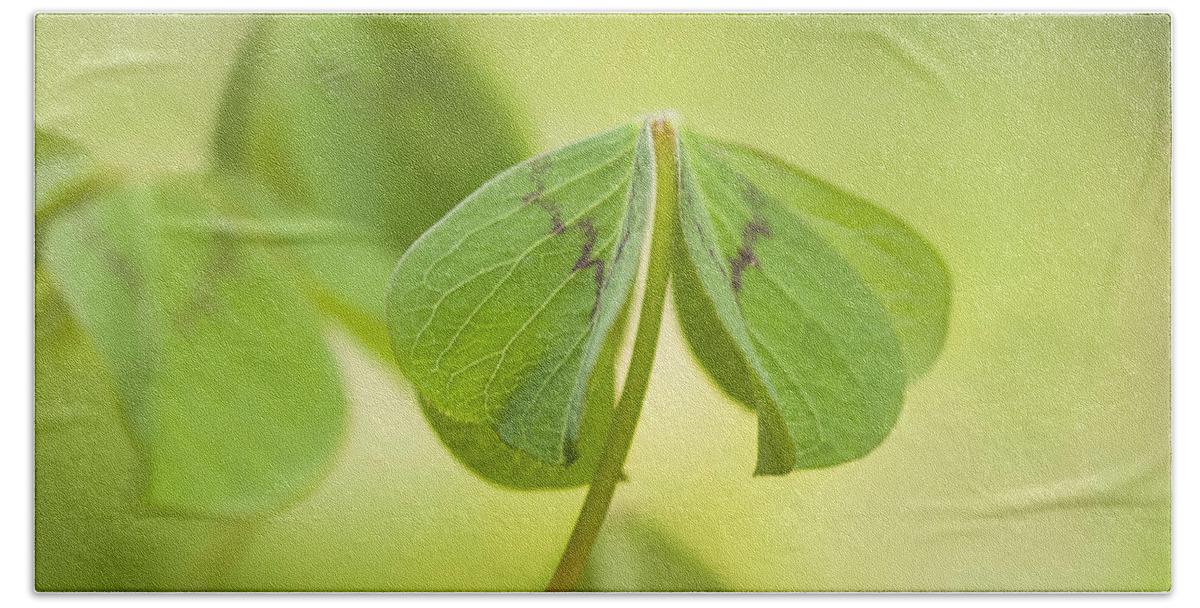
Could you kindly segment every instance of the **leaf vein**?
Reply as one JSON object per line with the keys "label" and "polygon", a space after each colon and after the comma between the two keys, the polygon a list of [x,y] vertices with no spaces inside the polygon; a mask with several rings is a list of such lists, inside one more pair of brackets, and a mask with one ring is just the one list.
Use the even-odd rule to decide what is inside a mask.
{"label": "leaf vein", "polygon": [[[535,241],[531,246],[511,260],[499,263],[480,271],[444,292],[431,308],[428,319],[413,339],[409,354],[410,357],[414,356],[420,339],[432,324],[439,308],[449,296],[472,281],[489,272],[507,265],[511,265],[510,271],[495,288],[497,289],[508,278],[519,263],[541,245],[558,234],[550,233]],[[571,219],[572,224],[597,207],[615,193],[621,189],[625,182],[621,182],[588,207]],[[426,288],[437,291],[431,286],[425,285]],[[440,360],[445,351],[437,357]],[[457,331],[462,331],[462,326]]]}
{"label": "leaf vein", "polygon": [[[425,272],[422,281],[423,285],[434,288],[428,284],[429,273],[443,261],[459,249],[468,238],[509,218],[524,209],[526,205],[518,199],[518,204],[511,210],[487,223],[468,231],[437,260],[435,260]],[[581,172],[558,184],[553,188],[542,193],[543,197],[559,192],[566,187],[590,176],[614,164],[634,150],[634,146],[629,146],[616,155],[607,159],[601,164]]]}
{"label": "leaf vein", "polygon": [[[531,325],[535,318],[541,314],[549,303],[549,299],[539,307],[504,346],[500,350],[500,359],[497,363],[485,387],[485,409],[490,398],[490,388],[503,364],[506,357],[512,345],[523,332]],[[551,296],[553,297],[575,277],[575,273],[570,273]],[[615,240],[615,238],[605,244],[601,251],[607,251]],[[592,326],[590,323],[588,327],[583,333],[586,336],[590,331]],[[567,356],[572,353],[568,350]]]}
{"label": "leaf vein", "polygon": [[[525,250],[511,265],[507,273],[496,284],[493,288],[472,311],[458,328],[446,346],[435,361],[434,366],[435,372],[440,369],[440,364],[446,353],[452,350],[461,334],[471,323],[479,312],[499,291],[503,285],[507,283],[520,264],[539,246],[557,234],[552,233],[540,239],[532,246]],[[598,207],[619,191],[625,182],[622,182],[592,203],[573,218],[570,223],[573,224],[588,213]],[[436,312],[436,306],[431,316],[431,321]]]}

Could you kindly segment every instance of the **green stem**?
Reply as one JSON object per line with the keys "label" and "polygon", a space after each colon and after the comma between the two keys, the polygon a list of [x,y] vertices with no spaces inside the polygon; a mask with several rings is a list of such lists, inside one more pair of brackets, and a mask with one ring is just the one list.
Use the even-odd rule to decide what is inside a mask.
{"label": "green stem", "polygon": [[630,448],[645,396],[656,351],[671,264],[670,256],[676,223],[678,164],[676,156],[677,139],[674,126],[668,119],[656,118],[651,125],[656,161],[656,198],[648,270],[630,366],[621,396],[617,404],[601,456],[577,521],[559,564],[548,585],[547,591],[572,591],[576,586],[605,518]]}

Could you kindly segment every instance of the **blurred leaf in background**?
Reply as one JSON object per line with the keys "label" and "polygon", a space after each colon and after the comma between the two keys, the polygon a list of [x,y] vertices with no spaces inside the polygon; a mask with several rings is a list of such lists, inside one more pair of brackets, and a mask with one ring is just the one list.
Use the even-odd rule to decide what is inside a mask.
{"label": "blurred leaf in background", "polygon": [[53,133],[35,130],[35,187],[34,196],[35,216],[39,224],[64,207],[86,196],[95,190],[103,189],[107,176],[81,147],[69,140]]}
{"label": "blurred leaf in background", "polygon": [[[38,19],[39,124],[100,138],[101,160],[59,133],[38,129],[35,146],[39,300],[37,342],[39,589],[163,589],[215,584],[252,522],[299,498],[319,481],[344,437],[345,403],[337,368],[324,343],[318,309],[339,317],[370,343],[387,339],[370,331],[381,311],[387,276],[406,245],[487,175],[525,155],[510,119],[455,50],[439,42],[438,28],[415,18],[259,18],[238,56],[216,131],[216,170],[198,174],[144,171],[145,159],[117,155],[129,142],[86,130],[91,116],[132,118],[137,98],[163,94],[130,84],[181,55],[163,40],[176,28],[193,29],[200,20],[228,35],[233,17],[146,17],[43,16]],[[185,560],[179,573],[149,572],[129,557],[138,544],[122,534],[123,526],[158,526],[164,531],[196,530],[194,564]],[[125,445],[140,457],[94,462],[105,474],[82,478],[61,463],[62,430],[42,421],[78,409],[79,417],[108,416],[117,426],[87,425],[68,429],[74,442],[105,443],[97,458]],[[97,405],[61,386],[82,373],[111,375],[114,393]],[[73,96],[78,79],[90,77],[117,87],[93,99]],[[74,518],[96,541],[73,545],[60,536]],[[88,366],[69,357],[61,333],[85,354],[99,352]],[[74,66],[55,42],[80,46]],[[158,44],[139,53],[140,31]],[[62,33],[80,25],[87,33],[74,39]],[[205,65],[175,65],[181,75]],[[100,551],[116,551],[102,568]],[[123,569],[124,574],[105,579],[101,573]]]}
{"label": "blurred leaf in background", "polygon": [[34,430],[35,494],[35,579],[38,590],[69,591],[116,590],[168,590],[187,585],[204,573],[192,571],[213,538],[220,538],[220,522],[203,519],[183,519],[151,513],[142,504],[144,456],[133,443],[115,382],[95,345],[71,315],[66,303],[39,269],[35,283],[35,426]]}
{"label": "blurred leaf in background", "polygon": [[464,57],[445,32],[444,23],[416,16],[322,16],[261,17],[240,51],[229,80],[219,114],[213,156],[218,170],[243,173],[275,188],[278,204],[259,212],[267,219],[301,216],[345,223],[339,238],[295,245],[295,254],[310,271],[319,301],[370,346],[390,357],[382,322],[387,277],[409,244],[452,207],[497,172],[529,156],[512,112],[494,91],[494,87]]}
{"label": "blurred leaf in background", "polygon": [[249,515],[276,507],[296,497],[317,479],[339,442],[344,427],[345,405],[336,366],[324,343],[316,310],[295,290],[271,258],[270,246],[278,239],[279,226],[251,226],[235,212],[238,202],[254,196],[251,190],[204,178],[177,178],[116,189],[59,215],[45,238],[45,262],[67,302],[93,338],[115,376],[133,433],[147,455],[148,469],[146,501],[157,508],[203,514]]}
{"label": "blurred leaf in background", "polygon": [[576,589],[585,592],[713,592],[729,590],[721,581],[718,573],[695,555],[691,549],[650,517],[612,513],[606,523]]}

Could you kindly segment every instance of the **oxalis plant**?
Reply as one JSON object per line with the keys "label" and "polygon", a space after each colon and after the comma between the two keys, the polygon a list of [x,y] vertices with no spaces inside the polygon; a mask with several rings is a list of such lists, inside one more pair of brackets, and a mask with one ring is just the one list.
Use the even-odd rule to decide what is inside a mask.
{"label": "oxalis plant", "polygon": [[[400,260],[391,279],[387,318],[395,360],[420,393],[427,419],[464,464],[489,479],[511,487],[544,488],[590,485],[579,516],[548,589],[574,590],[610,504],[636,429],[651,373],[668,284],[672,284],[681,327],[698,360],[722,389],[758,414],[757,476],[838,465],[864,456],[883,441],[897,421],[907,384],[925,372],[942,350],[950,301],[950,279],[943,261],[921,236],[886,212],[763,153],[682,129],[676,116],[662,113],[522,162],[485,183],[413,243]],[[644,283],[628,369],[615,399],[615,372],[625,320],[643,271]]]}

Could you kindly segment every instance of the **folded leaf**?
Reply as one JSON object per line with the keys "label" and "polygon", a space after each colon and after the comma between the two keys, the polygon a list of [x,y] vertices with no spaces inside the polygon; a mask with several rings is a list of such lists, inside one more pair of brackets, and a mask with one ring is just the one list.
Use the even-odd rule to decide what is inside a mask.
{"label": "folded leaf", "polygon": [[392,279],[387,312],[393,349],[402,370],[437,410],[452,419],[492,426],[503,441],[548,464],[566,465],[575,460],[586,392],[606,342],[626,304],[637,273],[642,245],[648,233],[654,189],[654,162],[648,125],[628,125],[522,163],[485,184],[421,237],[402,257]]}
{"label": "folded leaf", "polygon": [[[622,252],[644,241],[653,188],[678,188],[678,214],[672,217],[675,298],[686,337],[702,364],[731,396],[759,411],[759,474],[782,474],[796,469],[829,466],[860,458],[881,443],[897,420],[906,384],[928,368],[941,349],[949,305],[949,278],[941,259],[921,238],[893,216],[766,156],[687,132],[655,145],[678,145],[678,161],[654,159],[648,128],[643,125],[634,151],[634,127],[625,127],[526,162],[488,182],[409,248],[393,275],[389,319],[394,351],[403,369],[427,400],[430,419],[445,439],[446,420],[494,428],[500,440],[550,464],[570,464],[580,425],[583,390],[594,371],[599,346],[633,279],[638,261]],[[458,434],[456,454],[489,444],[486,432]],[[679,163],[654,184],[649,169],[657,162]],[[578,273],[595,266],[593,295]]]}
{"label": "folded leaf", "polygon": [[591,483],[606,440],[614,409],[615,353],[623,336],[622,328],[627,314],[623,314],[610,332],[609,340],[600,355],[585,397],[579,437],[575,447],[577,458],[566,467],[547,464],[504,442],[490,425],[456,420],[442,413],[423,396],[419,397],[424,416],[441,440],[463,466],[490,482],[513,489],[551,489],[583,486]]}
{"label": "folded leaf", "polygon": [[779,159],[748,147],[722,142],[693,133],[688,135],[689,141],[714,153],[728,167],[741,175],[762,193],[795,213],[810,229],[833,247],[871,289],[885,310],[903,349],[910,382],[922,375],[938,358],[945,340],[951,303],[951,279],[946,265],[934,248],[918,233],[894,216],[874,205],[785,163]]}
{"label": "folded leaf", "polygon": [[322,226],[281,227],[260,225],[231,212],[254,191],[216,180],[177,179],[111,192],[86,205],[66,210],[46,232],[45,263],[58,281],[63,295],[114,373],[132,430],[146,456],[148,471],[145,499],[156,507],[193,513],[247,515],[292,501],[321,475],[342,436],[346,405],[334,362],[323,341],[316,312],[281,275],[271,260],[273,243],[325,230]]}
{"label": "folded leaf", "polygon": [[729,161],[726,150],[712,141],[689,132],[682,138],[680,195],[681,240],[676,272],[681,321],[701,360],[732,395],[751,402],[759,411],[760,436],[758,473],[779,474],[795,469],[828,466],[859,458],[879,444],[893,427],[902,403],[906,377],[905,362],[896,333],[879,298],[851,264],[798,213],[759,185],[761,175],[751,176]]}

